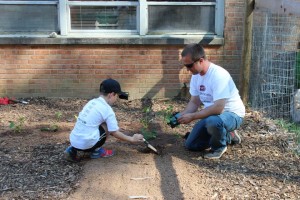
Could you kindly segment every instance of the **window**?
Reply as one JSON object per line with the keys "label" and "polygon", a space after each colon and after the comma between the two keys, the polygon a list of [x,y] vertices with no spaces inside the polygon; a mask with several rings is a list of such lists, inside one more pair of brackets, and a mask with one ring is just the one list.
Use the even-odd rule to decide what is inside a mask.
{"label": "window", "polygon": [[59,31],[58,18],[58,1],[53,0],[43,1],[17,1],[19,2],[9,0],[0,1],[0,11],[1,15],[0,20],[0,34],[17,34],[26,33],[43,34],[55,31],[57,32]]}
{"label": "window", "polygon": [[178,34],[205,34],[207,33],[214,34],[215,26],[215,14],[214,9],[215,9],[213,5],[204,6],[198,5],[190,5],[186,6],[176,5],[168,6],[170,5],[150,5],[148,8],[148,33],[157,34],[163,33]]}
{"label": "window", "polygon": [[129,30],[136,30],[136,6],[70,6],[71,26],[71,30]]}
{"label": "window", "polygon": [[0,34],[24,32],[40,33],[57,31],[61,36],[78,36],[83,37],[92,34],[98,36],[110,36],[114,35],[119,36],[129,35],[136,36],[149,36],[182,35],[212,36],[223,37],[224,15],[224,0],[191,0],[187,1],[179,0],[83,0],[41,0],[33,1],[21,0],[17,1],[9,0],[0,0],[0,11],[1,15],[0,22]]}
{"label": "window", "polygon": [[63,35],[83,33],[106,34],[111,34],[150,35],[202,35],[223,36],[224,16],[224,0],[191,0],[187,1],[173,0],[121,0],[117,1],[111,0],[95,0],[91,1],[85,0],[78,1],[74,0],[62,0],[65,1],[67,13],[71,13],[65,16],[70,20],[63,20],[70,22],[62,32]]}

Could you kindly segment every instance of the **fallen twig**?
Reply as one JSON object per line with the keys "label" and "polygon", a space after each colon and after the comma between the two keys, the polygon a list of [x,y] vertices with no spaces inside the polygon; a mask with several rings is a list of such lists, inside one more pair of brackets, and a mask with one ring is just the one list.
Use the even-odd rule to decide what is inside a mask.
{"label": "fallen twig", "polygon": [[130,199],[147,199],[149,197],[145,196],[129,196]]}
{"label": "fallen twig", "polygon": [[131,180],[140,180],[151,179],[153,177],[141,177],[137,178],[131,178]]}

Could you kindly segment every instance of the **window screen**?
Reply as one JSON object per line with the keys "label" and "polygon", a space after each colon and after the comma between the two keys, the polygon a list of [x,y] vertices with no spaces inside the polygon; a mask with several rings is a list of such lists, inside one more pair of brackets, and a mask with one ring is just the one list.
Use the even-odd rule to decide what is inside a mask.
{"label": "window screen", "polygon": [[71,16],[71,30],[82,30],[101,29],[105,30],[109,29],[124,30],[136,30],[136,20],[137,22],[136,15],[137,17],[136,10],[136,6],[70,6]]}

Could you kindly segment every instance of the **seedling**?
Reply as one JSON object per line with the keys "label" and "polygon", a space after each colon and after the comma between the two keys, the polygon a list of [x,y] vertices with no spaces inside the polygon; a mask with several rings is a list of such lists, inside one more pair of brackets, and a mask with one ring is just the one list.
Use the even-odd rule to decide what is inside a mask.
{"label": "seedling", "polygon": [[25,120],[25,117],[19,117],[17,121],[16,122],[14,121],[9,121],[10,123],[9,127],[15,132],[16,132],[20,133],[23,129],[24,124]]}
{"label": "seedling", "polygon": [[148,107],[143,108],[143,117],[140,121],[143,127],[142,126],[141,131],[143,135],[146,140],[150,140],[156,138],[157,133],[155,133],[157,132],[149,129],[149,125],[152,120],[151,116],[152,108],[150,106]]}
{"label": "seedling", "polygon": [[173,110],[173,106],[171,105],[169,105],[166,109],[159,112],[159,113],[163,118],[164,124],[166,124],[172,127],[173,128],[179,125],[178,121],[176,120],[179,118],[180,114],[174,112]]}
{"label": "seedling", "polygon": [[170,105],[164,110],[163,110],[160,112],[163,117],[163,119],[166,124],[170,123],[170,118],[172,117],[173,113],[173,107],[174,106]]}
{"label": "seedling", "polygon": [[62,116],[62,112],[58,111],[60,112],[56,112],[55,115],[55,121],[52,122],[49,126],[50,127],[43,127],[42,126],[41,131],[50,131],[55,132],[59,129],[59,125],[57,124],[60,120]]}

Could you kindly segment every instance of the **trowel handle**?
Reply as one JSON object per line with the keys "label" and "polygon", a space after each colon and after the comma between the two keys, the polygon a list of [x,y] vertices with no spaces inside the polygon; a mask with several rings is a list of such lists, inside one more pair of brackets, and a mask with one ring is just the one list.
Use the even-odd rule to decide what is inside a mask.
{"label": "trowel handle", "polygon": [[146,141],[144,137],[143,139],[144,143],[148,145],[149,143],[147,140]]}

